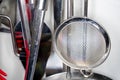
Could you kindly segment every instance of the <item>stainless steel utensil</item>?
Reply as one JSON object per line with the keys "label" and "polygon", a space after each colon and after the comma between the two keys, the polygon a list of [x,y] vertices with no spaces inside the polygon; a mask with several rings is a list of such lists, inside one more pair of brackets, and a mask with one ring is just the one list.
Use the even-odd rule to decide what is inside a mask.
{"label": "stainless steel utensil", "polygon": [[[73,9],[74,5],[73,7],[73,0],[67,0],[67,19],[68,19],[72,17],[74,12]],[[69,27],[66,32],[67,36],[68,36],[67,39],[67,46],[70,46],[69,41],[70,38],[69,35],[71,31],[71,28]],[[71,77],[71,68],[68,66],[66,66],[67,70],[66,68],[67,73],[66,77],[68,78]],[[71,48],[67,47],[67,52],[68,54],[66,55],[70,56],[69,52],[70,54],[69,50],[70,51],[69,49]]]}
{"label": "stainless steel utensil", "polygon": [[31,37],[32,35],[31,45],[30,52],[31,52],[30,56],[29,67],[28,71],[27,80],[33,80],[34,72],[35,72],[36,62],[37,60],[39,47],[40,43],[42,30],[43,24],[45,13],[47,6],[47,0],[36,0],[36,4],[35,8],[34,15],[31,27],[30,26],[31,30]]}
{"label": "stainless steel utensil", "polygon": [[64,5],[63,7],[64,4],[62,3],[66,0],[54,0],[54,17],[55,29],[56,29],[61,22],[62,20],[63,22],[62,17],[63,11]]}
{"label": "stainless steel utensil", "polygon": [[[26,40],[28,44],[29,48],[30,47],[31,39],[30,31],[29,27],[30,29],[29,24],[28,18],[26,5],[25,0],[18,0],[19,8],[20,12],[20,16],[22,24],[22,28],[23,36],[24,40]],[[26,48],[26,45],[25,46]]]}
{"label": "stainless steel utensil", "polygon": [[22,32],[24,44],[26,55],[26,66],[25,79],[26,80],[28,72],[29,62],[30,52],[31,40],[30,29],[29,24],[27,11],[26,4],[25,0],[18,0],[19,9],[20,11],[20,15],[22,26],[21,25],[22,31]]}
{"label": "stainless steel utensil", "polygon": [[50,53],[51,53],[52,41],[51,42],[52,33],[48,26],[45,24],[44,23],[43,28],[41,38],[39,52],[37,60],[35,72],[33,80],[41,80],[41,79],[46,72],[46,66]]}
{"label": "stainless steel utensil", "polygon": [[[87,11],[88,5],[88,1],[86,0],[84,2],[84,16],[82,17],[77,17],[71,18],[65,21],[61,24],[60,24],[55,32],[54,39],[54,43],[56,51],[56,52],[61,59],[62,59],[65,64],[75,69],[80,69],[84,77],[89,77],[93,74],[92,73],[91,69],[98,66],[103,63],[108,56],[110,51],[110,48],[111,44],[110,39],[105,29],[99,24],[91,19],[87,18],[88,10]],[[68,34],[66,34],[66,30],[69,30],[67,29],[72,29],[72,31]],[[69,43],[68,42],[68,37],[69,39]],[[67,44],[68,44],[70,45],[68,47]],[[69,52],[68,54],[68,50],[69,48]]]}

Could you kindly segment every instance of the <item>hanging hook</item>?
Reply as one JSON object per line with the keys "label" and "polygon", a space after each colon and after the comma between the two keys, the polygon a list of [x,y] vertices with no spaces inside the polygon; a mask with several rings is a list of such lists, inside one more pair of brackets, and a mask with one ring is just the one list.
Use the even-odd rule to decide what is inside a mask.
{"label": "hanging hook", "polygon": [[12,39],[13,46],[14,54],[18,56],[18,54],[16,42],[14,32],[14,28],[13,28],[11,20],[8,16],[4,15],[0,15],[0,22],[2,19],[6,19],[8,21],[10,28],[11,35]]}

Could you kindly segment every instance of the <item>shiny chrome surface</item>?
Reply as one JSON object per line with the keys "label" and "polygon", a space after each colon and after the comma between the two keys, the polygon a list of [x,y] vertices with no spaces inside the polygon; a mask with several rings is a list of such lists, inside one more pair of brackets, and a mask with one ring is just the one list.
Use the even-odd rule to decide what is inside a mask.
{"label": "shiny chrome surface", "polygon": [[36,0],[36,8],[38,8],[40,10],[46,10],[48,5],[47,6],[48,2],[47,0],[38,0],[40,1]]}
{"label": "shiny chrome surface", "polygon": [[84,17],[87,17],[88,15],[88,0],[84,0]]}
{"label": "shiny chrome surface", "polygon": [[[74,11],[73,8],[74,7],[73,3],[74,5],[73,0],[67,0],[67,19],[71,18],[73,15]],[[67,76],[66,74],[67,77],[71,77],[71,70],[70,66],[63,65],[66,66]],[[70,32],[71,32],[71,28],[70,27],[66,29],[68,30],[66,31],[67,35],[67,37]],[[69,37],[68,37],[67,38],[67,46],[70,46],[69,41]],[[70,51],[68,47],[67,49],[67,52],[68,54],[67,53],[68,57],[70,52],[68,51]]]}
{"label": "shiny chrome surface", "polygon": [[94,25],[92,27],[96,28],[102,35],[104,37],[106,46],[105,56],[101,57],[103,58],[101,59],[96,63],[90,66],[90,68],[96,67],[103,63],[105,61],[109,54],[111,46],[111,42],[109,36],[104,28],[96,22],[88,18],[74,17],[76,18],[71,18],[63,22],[57,29],[54,36],[54,47],[56,51],[56,52],[66,65],[67,65],[74,68],[75,69],[79,69],[84,67],[73,65],[75,64],[71,64],[70,62],[63,58],[62,54],[61,56],[61,51],[59,49],[57,45],[57,39],[60,32],[60,31],[66,27],[66,25],[71,24],[71,22],[85,22],[91,25]]}
{"label": "shiny chrome surface", "polygon": [[73,15],[74,11],[73,7],[74,7],[73,3],[74,5],[73,0],[67,0],[67,19],[71,18]]}
{"label": "shiny chrome surface", "polygon": [[27,80],[33,80],[35,69],[38,56],[38,54],[40,43],[42,31],[44,18],[47,6],[48,0],[36,0],[36,4],[34,12],[33,16],[34,14],[33,20],[30,27],[32,39],[31,40],[31,45],[30,49],[31,55],[30,53],[29,67],[28,71]]}
{"label": "shiny chrome surface", "polygon": [[29,0],[29,4],[34,4],[35,2],[35,0]]}
{"label": "shiny chrome surface", "polygon": [[94,75],[88,78],[81,77],[83,76],[78,72],[76,73],[77,72],[73,73],[72,72],[72,77],[68,79],[66,77],[66,72],[61,73],[55,74],[46,78],[42,79],[43,80],[114,80],[106,76],[104,76],[100,74],[95,73]]}
{"label": "shiny chrome surface", "polygon": [[41,54],[38,54],[38,58],[37,59],[35,72],[33,80],[41,80],[41,79],[46,71],[46,67],[49,56],[51,53],[52,41],[50,40],[52,36],[52,34],[49,28],[46,24],[43,24],[43,28],[41,37],[40,46],[39,53]]}
{"label": "shiny chrome surface", "polygon": [[[28,45],[30,48],[31,38],[30,31],[29,27],[30,29],[29,24],[28,18],[26,5],[25,0],[18,0],[18,3],[20,12],[20,16],[22,24],[22,30],[24,41],[27,40]],[[24,45],[25,47],[27,46],[25,45]]]}
{"label": "shiny chrome surface", "polygon": [[29,4],[32,9],[35,7],[35,0],[29,0]]}
{"label": "shiny chrome surface", "polygon": [[66,0],[54,0],[54,18],[55,28],[57,28],[59,24],[60,24],[63,19],[62,17],[65,17],[63,16],[64,10],[64,1]]}

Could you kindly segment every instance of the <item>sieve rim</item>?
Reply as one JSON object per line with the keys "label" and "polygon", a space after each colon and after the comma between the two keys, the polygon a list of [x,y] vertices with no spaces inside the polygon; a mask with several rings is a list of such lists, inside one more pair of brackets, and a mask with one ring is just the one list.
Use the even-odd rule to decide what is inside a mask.
{"label": "sieve rim", "polygon": [[111,41],[109,36],[105,29],[102,27],[104,26],[102,26],[95,21],[86,17],[87,18],[83,17],[72,17],[74,18],[70,18],[61,23],[57,28],[53,37],[53,41],[54,47],[55,50],[57,55],[59,55],[57,56],[61,58],[59,59],[61,59],[63,63],[72,68],[77,69],[86,68],[83,66],[78,66],[74,64],[69,62],[68,60],[64,59],[62,55],[61,56],[61,51],[58,49],[57,44],[57,39],[59,35],[59,34],[61,31],[62,30],[67,26],[65,25],[67,25],[73,22],[85,22],[94,26],[91,27],[94,27],[100,32],[104,39],[106,44],[106,49],[105,54],[102,58],[92,65],[89,66],[89,68],[94,68],[102,64],[103,62],[104,64],[104,62],[107,58],[109,55],[111,47]]}

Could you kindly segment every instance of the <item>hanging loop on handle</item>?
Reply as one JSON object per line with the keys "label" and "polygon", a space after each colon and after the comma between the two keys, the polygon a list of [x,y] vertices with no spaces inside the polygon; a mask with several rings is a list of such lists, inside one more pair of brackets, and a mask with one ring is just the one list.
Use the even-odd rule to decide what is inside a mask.
{"label": "hanging loop on handle", "polygon": [[14,33],[14,28],[13,28],[11,20],[8,16],[4,15],[0,15],[0,21],[4,19],[6,19],[7,20],[10,27],[10,29],[12,40],[13,47],[14,53],[17,57],[18,55],[17,46]]}

